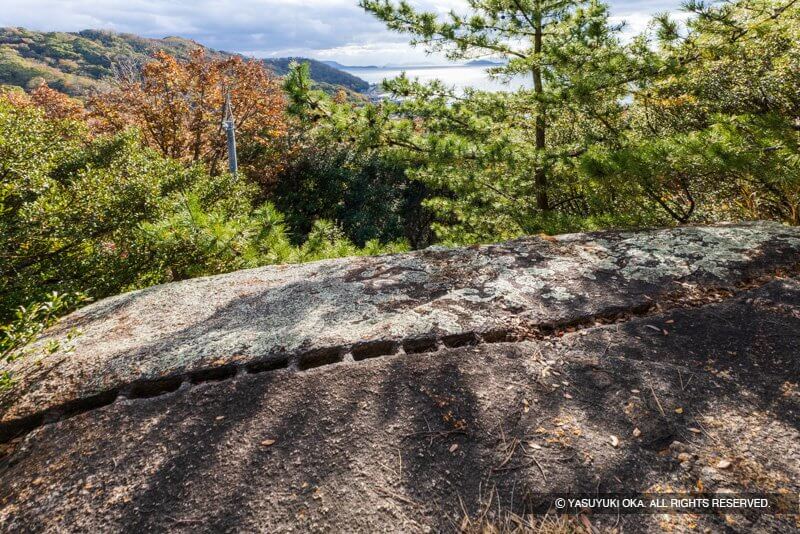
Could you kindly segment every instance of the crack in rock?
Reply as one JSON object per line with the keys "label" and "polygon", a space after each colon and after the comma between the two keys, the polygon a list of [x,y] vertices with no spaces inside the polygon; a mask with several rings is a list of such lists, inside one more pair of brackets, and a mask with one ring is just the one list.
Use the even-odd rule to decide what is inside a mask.
{"label": "crack in rock", "polygon": [[[144,397],[175,388],[177,379],[194,383],[232,378],[237,372],[314,369],[326,365],[364,360],[392,353],[425,353],[445,347],[536,336],[592,322],[612,313],[640,313],[676,294],[681,298],[713,288],[733,288],[769,274],[792,270],[800,261],[800,230],[772,222],[631,232],[605,232],[559,236],[551,239],[525,238],[499,244],[452,249],[436,248],[406,254],[332,260],[300,265],[272,266],[157,286],[102,300],[67,316],[35,342],[30,355],[5,366],[15,378],[14,388],[0,394],[0,428],[31,427],[38,421],[57,419],[64,408],[96,398],[106,401],[116,392]],[[63,349],[50,354],[44,348],[55,340]],[[81,333],[70,341],[68,335],[74,329]]]}
{"label": "crack in rock", "polygon": [[[780,274],[767,274],[755,280],[742,281],[735,289],[707,288],[694,288],[695,292],[684,291],[665,296],[661,302],[644,304],[627,310],[614,308],[595,315],[557,323],[546,323],[522,326],[512,329],[467,332],[442,336],[433,336],[393,341],[363,342],[348,346],[329,347],[296,354],[288,354],[265,360],[239,365],[227,365],[207,368],[148,380],[142,379],[89,396],[80,398],[33,414],[27,417],[0,423],[0,443],[4,443],[41,427],[110,405],[118,399],[146,399],[171,394],[186,386],[234,379],[241,374],[256,374],[281,371],[305,372],[342,363],[351,363],[381,357],[437,352],[442,350],[483,344],[508,343],[553,339],[608,324],[620,324],[673,309],[689,308],[713,304],[735,297],[742,291],[765,286]],[[800,272],[800,266],[795,266],[793,273]]]}

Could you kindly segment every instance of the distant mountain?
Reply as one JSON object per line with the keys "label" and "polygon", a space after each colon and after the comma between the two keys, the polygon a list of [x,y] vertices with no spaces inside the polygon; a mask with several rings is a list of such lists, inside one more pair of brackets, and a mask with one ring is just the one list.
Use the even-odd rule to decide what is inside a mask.
{"label": "distant mountain", "polygon": [[[122,61],[145,62],[159,49],[179,58],[186,59],[192,50],[203,47],[210,56],[220,58],[229,57],[235,54],[210,49],[192,40],[178,37],[155,39],[101,30],[86,30],[76,33],[40,32],[19,28],[0,28],[0,85],[12,85],[30,88],[44,81],[52,87],[72,95],[84,95],[96,89],[102,89],[113,74],[114,65]],[[323,89],[332,92],[342,87],[353,92],[366,92],[370,85],[361,79],[312,59],[296,58],[310,63],[311,76]],[[278,75],[284,75],[288,70],[289,58],[263,60],[265,65]]]}
{"label": "distant mountain", "polygon": [[490,60],[485,59],[476,60],[470,61],[465,64],[467,66],[485,66],[489,67],[496,66],[502,66],[506,64],[505,62]]}
{"label": "distant mountain", "polygon": [[321,61],[321,62],[331,67],[335,68],[339,70],[364,69],[377,69],[381,67],[373,65],[364,66],[358,65],[354,66],[344,65],[338,62],[329,60]]}
{"label": "distant mountain", "polygon": [[323,83],[329,85],[342,86],[356,92],[365,92],[369,90],[369,83],[336,67],[330,66],[327,62],[323,62],[311,59],[297,57],[299,58],[292,58],[264,59],[264,63],[279,75],[283,75],[287,73],[289,69],[289,65],[292,61],[303,62],[308,62],[310,66],[310,72],[311,78],[319,83]]}

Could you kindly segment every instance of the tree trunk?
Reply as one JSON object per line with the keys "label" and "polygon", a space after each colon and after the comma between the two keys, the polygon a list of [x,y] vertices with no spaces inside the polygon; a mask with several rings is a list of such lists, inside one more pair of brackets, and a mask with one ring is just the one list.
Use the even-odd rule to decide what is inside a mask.
{"label": "tree trunk", "polygon": [[[547,190],[547,177],[545,169],[538,161],[534,174],[534,181],[536,189],[536,202],[537,208],[546,212],[551,210]],[[541,156],[546,144],[546,122],[543,107],[539,99],[539,102],[535,124],[535,147],[537,156]],[[534,43],[534,51],[538,63],[542,48],[542,39],[543,33],[541,13],[537,10],[535,14]],[[542,80],[541,67],[537,64],[532,70],[534,86],[534,91],[538,98],[544,93]]]}

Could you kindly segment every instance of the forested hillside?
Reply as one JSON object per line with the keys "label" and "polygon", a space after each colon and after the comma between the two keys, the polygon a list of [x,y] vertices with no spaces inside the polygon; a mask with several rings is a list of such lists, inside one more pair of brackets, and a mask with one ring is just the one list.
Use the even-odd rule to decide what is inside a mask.
{"label": "forested hillside", "polygon": [[263,59],[265,64],[278,75],[286,75],[290,70],[290,66],[292,62],[301,63],[308,63],[310,67],[310,78],[322,86],[341,86],[357,92],[366,92],[369,88],[369,83],[342,70],[333,67],[323,62],[300,57],[294,57],[291,58]]}
{"label": "forested hillside", "polygon": [[[134,35],[95,30],[85,30],[78,33],[38,32],[20,28],[0,28],[0,84],[32,88],[45,81],[51,87],[72,95],[83,95],[94,89],[102,89],[120,65],[139,64],[147,61],[155,52],[162,50],[179,59],[187,59],[192,50],[203,48],[209,57],[224,58],[233,54],[209,49],[194,41],[178,37],[169,37],[162,39],[150,39]],[[358,78],[311,59],[301,59],[312,64],[311,78],[328,91],[335,91],[338,85],[356,92],[364,92],[370,85]],[[275,73],[281,75],[286,73],[290,59],[265,59],[265,64]]]}

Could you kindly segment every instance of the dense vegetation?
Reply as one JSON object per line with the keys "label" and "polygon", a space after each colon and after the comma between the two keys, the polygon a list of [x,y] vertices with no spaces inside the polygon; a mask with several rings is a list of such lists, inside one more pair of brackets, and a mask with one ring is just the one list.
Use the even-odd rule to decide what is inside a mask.
{"label": "dense vegetation", "polygon": [[362,0],[362,5],[396,31],[413,34],[415,43],[460,60],[486,56],[502,61],[490,70],[499,77],[525,76],[533,87],[507,93],[454,90],[441,83],[422,84],[402,77],[384,84],[397,98],[378,106],[355,108],[337,103],[311,89],[297,76],[290,77],[292,106],[321,133],[366,150],[412,162],[406,175],[427,185],[432,194],[424,203],[437,216],[433,227],[441,240],[457,243],[493,240],[524,234],[610,227],[654,225],[768,217],[797,225],[800,180],[798,154],[799,104],[800,5],[792,0],[738,0],[709,6],[695,2],[685,5],[691,16],[686,26],[659,15],[647,33],[623,44],[619,27],[610,23],[607,6],[599,2],[578,0],[472,1],[473,13],[442,18],[433,13],[421,13],[405,2]]}
{"label": "dense vegetation", "polygon": [[[78,33],[38,32],[21,28],[0,28],[0,85],[12,85],[32,89],[44,82],[53,88],[71,95],[84,95],[93,91],[106,89],[121,67],[142,65],[148,61],[153,54],[162,51],[180,60],[187,60],[196,49],[202,48],[207,56],[217,59],[230,59],[234,54],[208,49],[191,40],[178,37],[169,37],[162,39],[151,39],[129,34],[124,34],[98,30],[85,30]],[[321,87],[330,92],[335,92],[340,86],[355,92],[365,92],[370,86],[361,79],[317,61],[304,59],[312,65],[311,76]],[[264,60],[264,64],[275,74],[282,75],[286,73],[290,60],[286,58]]]}
{"label": "dense vegetation", "polygon": [[[710,6],[695,2],[685,5],[691,16],[684,25],[659,14],[646,34],[624,43],[604,4],[593,0],[471,0],[472,13],[444,18],[387,0],[362,0],[362,5],[394,30],[412,34],[416,43],[459,60],[491,59],[497,77],[526,76],[532,87],[504,93],[452,89],[439,82],[424,84],[402,77],[384,84],[396,97],[374,105],[325,91],[311,81],[314,65],[293,63],[280,81],[260,63],[199,51],[158,53],[145,64],[123,62],[111,85],[90,99],[80,102],[44,86],[4,94],[0,103],[0,322],[9,322],[0,346],[6,352],[76,303],[75,294],[96,298],[151,284],[265,264],[426,246],[432,242],[473,243],[538,233],[764,218],[800,224],[800,3],[795,0],[735,0]],[[227,174],[220,111],[225,89],[232,91],[237,120],[242,173]],[[70,75],[89,78],[90,64],[69,55],[79,41],[73,35],[60,58],[28,38],[26,54],[52,69],[55,61],[75,61]],[[89,42],[124,40],[132,48],[137,40],[98,32]]]}
{"label": "dense vegetation", "polygon": [[[13,91],[0,97],[0,244],[0,325],[0,344],[6,361],[16,357],[17,342],[30,339],[18,332],[38,332],[54,314],[61,314],[87,297],[94,299],[159,283],[269,264],[402,250],[406,245],[368,240],[360,248],[351,243],[336,224],[322,220],[310,221],[304,240],[292,235],[281,214],[269,203],[258,200],[265,193],[242,173],[235,176],[223,171],[212,173],[202,159],[169,157],[147,144],[147,127],[132,121],[129,128],[107,134],[97,114],[119,117],[126,107],[115,108],[113,95],[99,107],[87,112],[80,103],[43,86],[29,94]],[[255,137],[265,137],[263,130],[242,130],[245,147]],[[196,84],[190,84],[183,95],[188,98]],[[259,102],[271,96],[265,92],[257,96]],[[279,91],[271,81],[266,91]],[[268,109],[279,117],[284,109]],[[197,123],[195,131],[201,132],[206,125]],[[264,121],[263,127],[270,130],[274,124]],[[248,80],[254,90],[259,86]]]}

